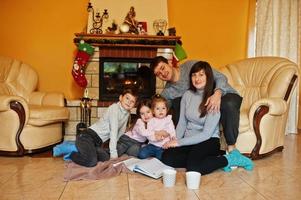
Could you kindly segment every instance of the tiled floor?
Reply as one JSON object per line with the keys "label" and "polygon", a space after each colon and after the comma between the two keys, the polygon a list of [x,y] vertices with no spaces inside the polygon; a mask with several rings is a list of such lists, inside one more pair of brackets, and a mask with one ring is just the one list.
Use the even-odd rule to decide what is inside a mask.
{"label": "tiled floor", "polygon": [[0,199],[4,200],[17,199],[15,200],[72,199],[77,199],[81,200],[90,199],[116,199],[120,200],[127,199],[165,199],[170,200],[181,199],[204,199],[206,200],[227,199],[231,200],[236,199],[249,200],[259,199],[296,200],[301,199],[301,135],[292,135],[286,137],[285,149],[282,153],[278,153],[261,160],[255,161],[255,168],[252,172],[248,172],[242,169],[238,169],[230,173],[226,173],[220,170],[206,176],[202,177],[201,185],[199,190],[188,190],[185,185],[184,173],[177,173],[177,179],[176,186],[172,188],[164,188],[161,180],[156,180],[137,174],[123,174],[113,178],[94,181],[77,181],[63,182],[64,164],[61,158],[52,158],[30,157],[16,158],[0,157]]}

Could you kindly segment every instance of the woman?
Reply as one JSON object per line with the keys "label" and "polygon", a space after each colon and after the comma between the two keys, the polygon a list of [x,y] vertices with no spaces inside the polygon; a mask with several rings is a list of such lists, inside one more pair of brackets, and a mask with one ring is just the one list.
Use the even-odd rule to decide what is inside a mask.
{"label": "woman", "polygon": [[214,93],[214,80],[211,66],[206,62],[201,61],[194,64],[191,69],[189,74],[190,82],[190,89],[184,93],[181,101],[180,118],[176,129],[177,139],[172,140],[164,145],[165,150],[162,156],[162,161],[167,165],[178,168],[185,168],[189,171],[199,171],[202,175],[207,174],[217,169],[222,168],[226,171],[231,171],[231,166],[238,166],[243,167],[247,170],[253,170],[253,162],[248,158],[240,154],[239,150],[233,150],[228,155],[220,156],[219,124],[220,116],[220,112],[207,112],[206,101]]}

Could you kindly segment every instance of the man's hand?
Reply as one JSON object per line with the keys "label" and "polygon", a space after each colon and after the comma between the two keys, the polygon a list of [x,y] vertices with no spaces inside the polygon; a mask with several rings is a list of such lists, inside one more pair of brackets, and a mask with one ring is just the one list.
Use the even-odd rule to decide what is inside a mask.
{"label": "man's hand", "polygon": [[170,140],[170,141],[165,143],[163,146],[164,149],[173,148],[178,146],[178,143],[176,139],[172,139],[174,140]]}
{"label": "man's hand", "polygon": [[167,132],[163,130],[159,131],[155,131],[155,137],[156,141],[159,141],[165,139],[165,138],[170,136],[171,135]]}
{"label": "man's hand", "polygon": [[209,112],[213,112],[215,113],[220,111],[221,99],[222,95],[222,91],[220,89],[216,89],[218,90],[215,90],[214,94],[207,99],[205,106],[207,106],[207,111]]}

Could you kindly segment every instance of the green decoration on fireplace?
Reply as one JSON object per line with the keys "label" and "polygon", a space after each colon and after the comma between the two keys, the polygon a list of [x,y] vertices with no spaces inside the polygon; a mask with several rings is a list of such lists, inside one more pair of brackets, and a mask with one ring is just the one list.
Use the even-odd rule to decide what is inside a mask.
{"label": "green decoration on fireplace", "polygon": [[[155,45],[153,46],[160,45],[167,45],[174,46],[176,45],[176,41],[166,40],[158,40],[140,39],[134,39],[136,40],[128,39],[104,39],[98,38],[100,39],[94,38],[87,38],[85,39],[84,39],[86,43],[93,44],[97,43],[98,44],[126,44],[149,45]],[[79,38],[75,38],[74,41],[74,43],[79,43],[80,41],[80,39]]]}

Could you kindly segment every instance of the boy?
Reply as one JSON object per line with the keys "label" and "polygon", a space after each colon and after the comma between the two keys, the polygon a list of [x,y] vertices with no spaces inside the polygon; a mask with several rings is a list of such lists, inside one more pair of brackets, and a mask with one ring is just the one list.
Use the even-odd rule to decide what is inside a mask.
{"label": "boy", "polygon": [[[117,142],[119,138],[125,131],[128,119],[130,114],[130,110],[134,108],[137,98],[137,93],[130,89],[126,89],[119,97],[119,102],[115,103],[108,107],[107,111],[102,118],[92,125],[84,132],[77,135],[75,143],[78,152],[73,152],[71,155],[71,160],[76,163],[80,165],[88,167],[92,167],[96,165],[98,161],[103,161],[114,158],[118,158],[117,149]],[[104,151],[105,150],[99,147],[110,138],[109,144],[110,156]]]}

